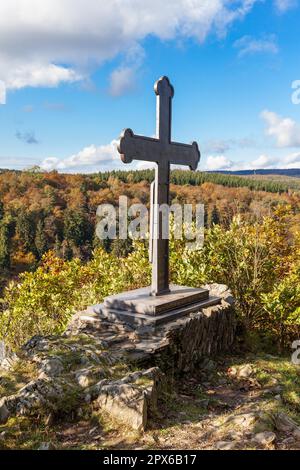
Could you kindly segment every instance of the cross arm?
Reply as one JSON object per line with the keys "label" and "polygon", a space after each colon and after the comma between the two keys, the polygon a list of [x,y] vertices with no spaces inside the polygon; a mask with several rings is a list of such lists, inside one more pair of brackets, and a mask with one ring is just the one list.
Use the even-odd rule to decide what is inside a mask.
{"label": "cross arm", "polygon": [[184,165],[189,166],[191,170],[196,170],[200,159],[200,151],[196,142],[193,142],[190,146],[189,144],[175,143],[172,142],[168,147],[168,159],[171,164]]}
{"label": "cross arm", "polygon": [[177,143],[164,143],[157,139],[135,135],[131,129],[126,129],[121,135],[118,145],[118,150],[124,163],[130,163],[134,160],[146,161],[159,163],[165,160],[172,164],[183,165],[189,166],[191,170],[196,170],[200,157],[200,153],[197,142],[193,142],[192,145]]}
{"label": "cross arm", "polygon": [[130,163],[134,160],[139,160],[146,161],[155,162],[159,161],[160,157],[160,144],[157,139],[135,135],[131,129],[125,129],[121,135],[118,145],[118,150],[121,155],[121,158],[124,163]]}

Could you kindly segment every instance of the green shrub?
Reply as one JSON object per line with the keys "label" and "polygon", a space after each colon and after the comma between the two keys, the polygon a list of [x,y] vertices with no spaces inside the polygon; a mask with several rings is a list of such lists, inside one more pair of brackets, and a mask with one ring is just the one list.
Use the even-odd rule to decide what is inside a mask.
{"label": "green shrub", "polygon": [[[296,330],[299,321],[300,291],[299,284],[300,248],[300,236],[289,231],[289,215],[287,209],[278,208],[272,217],[266,217],[262,223],[248,223],[236,218],[228,229],[218,225],[214,225],[206,231],[204,247],[194,251],[188,249],[184,241],[170,240],[170,266],[171,282],[183,285],[198,286],[208,282],[228,284],[237,300],[237,310],[248,329],[272,332],[282,345],[287,335]],[[63,261],[50,252],[43,257],[41,266],[35,271],[21,274],[18,282],[12,282],[6,289],[2,300],[3,312],[0,316],[0,336],[15,349],[34,334],[55,334],[63,331],[72,313],[85,307],[102,301],[105,296],[125,290],[149,285],[151,272],[146,242],[140,241],[133,243],[133,251],[125,258],[120,258],[99,248],[95,250],[92,260],[85,264],[79,260]]]}
{"label": "green shrub", "polygon": [[281,349],[284,350],[286,339],[290,331],[294,331],[296,325],[300,326],[300,267],[293,272],[276,285],[272,291],[261,295],[264,309],[268,316],[270,329],[278,338]]}

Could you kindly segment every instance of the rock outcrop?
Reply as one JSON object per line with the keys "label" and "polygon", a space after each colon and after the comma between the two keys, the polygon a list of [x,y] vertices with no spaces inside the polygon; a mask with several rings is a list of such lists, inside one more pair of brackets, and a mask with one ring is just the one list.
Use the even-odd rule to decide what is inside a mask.
{"label": "rock outcrop", "polygon": [[[146,327],[134,329],[119,322],[110,323],[101,319],[90,308],[73,316],[65,333],[59,337],[49,337],[35,336],[23,347],[19,355],[1,357],[7,369],[10,367],[13,375],[15,361],[28,362],[34,365],[34,372],[30,380],[12,394],[3,397],[0,402],[0,423],[4,423],[12,416],[42,414],[54,416],[77,411],[84,404],[89,404],[96,409],[104,411],[113,418],[138,431],[145,429],[149,415],[157,413],[157,404],[167,385],[175,376],[200,366],[204,359],[227,351],[233,346],[236,324],[233,298],[226,286],[212,285],[208,287],[215,296],[221,297],[220,304],[209,307],[170,323],[154,328]],[[134,368],[138,371],[130,372]]]}

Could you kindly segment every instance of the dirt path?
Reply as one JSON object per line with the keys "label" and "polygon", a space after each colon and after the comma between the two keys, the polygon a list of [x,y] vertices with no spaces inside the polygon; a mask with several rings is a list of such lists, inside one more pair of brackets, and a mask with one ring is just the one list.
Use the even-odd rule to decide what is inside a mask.
{"label": "dirt path", "polygon": [[[299,419],[300,383],[300,369],[293,365],[287,360],[270,356],[257,359],[251,358],[228,358],[222,361],[215,362],[208,360],[203,365],[203,369],[192,376],[182,378],[175,385],[172,393],[161,404],[158,416],[151,420],[148,430],[141,435],[134,434],[117,425],[95,415],[88,421],[83,420],[73,425],[62,424],[56,431],[56,440],[60,448],[151,449],[300,449],[300,436],[292,429],[288,429],[276,421],[277,414]],[[290,387],[294,387],[292,393]]]}

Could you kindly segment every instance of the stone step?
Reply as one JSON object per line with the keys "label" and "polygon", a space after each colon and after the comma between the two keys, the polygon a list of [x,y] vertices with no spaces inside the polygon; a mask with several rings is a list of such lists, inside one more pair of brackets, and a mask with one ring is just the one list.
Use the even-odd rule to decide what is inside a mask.
{"label": "stone step", "polygon": [[137,314],[142,314],[146,315],[159,316],[165,313],[206,300],[209,298],[209,293],[208,289],[188,287],[184,286],[170,285],[170,292],[159,296],[150,296],[150,287],[138,289],[110,296],[104,299],[104,308],[108,310],[122,310]]}
{"label": "stone step", "polygon": [[211,306],[219,304],[221,300],[219,297],[210,296],[209,299],[180,308],[175,309],[170,312],[163,313],[163,314],[154,316],[136,313],[124,310],[110,309],[106,308],[105,304],[100,304],[93,306],[93,311],[99,315],[99,318],[108,320],[112,322],[121,321],[132,326],[138,327],[143,326],[157,326],[169,322],[174,321],[193,312],[201,311],[201,309]]}

